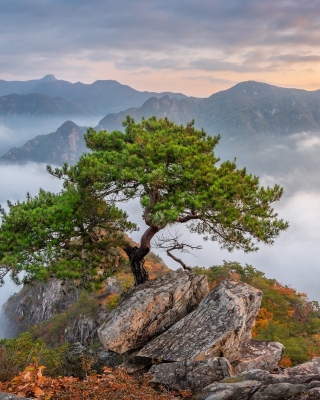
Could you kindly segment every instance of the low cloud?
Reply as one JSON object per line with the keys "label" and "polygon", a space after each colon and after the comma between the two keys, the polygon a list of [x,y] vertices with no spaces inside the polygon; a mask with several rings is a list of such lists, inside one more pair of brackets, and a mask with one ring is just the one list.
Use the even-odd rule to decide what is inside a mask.
{"label": "low cloud", "polygon": [[50,176],[46,171],[46,164],[34,163],[30,163],[22,166],[16,165],[0,165],[0,201],[1,205],[5,205],[6,201],[9,200],[14,202],[18,200],[23,201],[26,197],[26,193],[28,192],[33,196],[37,194],[40,188],[51,191],[56,192],[60,190],[62,186],[61,181]]}
{"label": "low cloud", "polygon": [[[283,284],[291,286],[301,292],[306,292],[310,299],[320,301],[318,285],[320,252],[319,240],[320,222],[320,177],[318,172],[320,168],[320,160],[314,144],[319,142],[317,135],[302,133],[285,139],[281,142],[268,146],[250,158],[248,153],[243,153],[243,157],[240,163],[244,165],[250,163],[250,172],[260,175],[261,184],[273,186],[276,182],[284,187],[284,195],[280,202],[275,204],[275,208],[281,218],[289,221],[290,225],[288,231],[282,233],[273,246],[262,245],[257,253],[248,254],[238,251],[230,253],[220,249],[216,243],[203,241],[198,235],[189,233],[184,225],[178,227],[184,238],[189,243],[203,246],[202,250],[194,251],[194,255],[182,254],[181,257],[188,265],[209,266],[222,264],[223,260],[237,261],[243,264],[247,263],[264,272],[267,277],[276,279]],[[40,187],[53,191],[59,191],[62,183],[47,174],[43,164],[29,164],[25,166],[0,166],[0,202],[3,206],[8,198],[12,201],[23,200],[27,191],[33,195],[37,193]],[[138,201],[134,200],[123,206],[128,213],[130,219],[138,224],[140,231],[132,234],[133,239],[139,242],[142,233],[147,228],[142,219],[142,210]],[[166,252],[153,248],[154,252],[162,257],[170,268],[176,269],[181,266],[166,256]],[[8,290],[0,287],[0,294],[1,300],[17,289]],[[268,168],[264,167],[268,161]],[[312,141],[313,146],[309,145]]]}
{"label": "low cloud", "polygon": [[303,152],[307,151],[318,152],[319,150],[320,142],[320,138],[319,134],[315,134],[304,132],[303,133],[295,134],[291,136],[291,138],[295,143],[297,150]]}
{"label": "low cloud", "polygon": [[[25,200],[27,191],[33,196],[37,194],[40,188],[40,187],[46,190],[57,192],[61,189],[61,182],[51,177],[46,171],[46,164],[41,164],[31,163],[23,166],[11,165],[0,165],[0,205],[7,208],[7,199],[13,202]],[[16,286],[10,279],[7,275],[4,286],[0,287],[0,339],[5,336],[5,319],[1,311],[2,306],[12,294],[19,291],[22,287]]]}

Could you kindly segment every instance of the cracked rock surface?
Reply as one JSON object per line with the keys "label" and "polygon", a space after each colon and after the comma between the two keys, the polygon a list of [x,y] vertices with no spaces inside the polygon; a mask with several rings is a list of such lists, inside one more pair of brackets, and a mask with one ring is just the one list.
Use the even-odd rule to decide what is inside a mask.
{"label": "cracked rock surface", "polygon": [[261,340],[257,340],[251,339],[241,343],[239,348],[238,355],[239,359],[233,363],[234,370],[235,374],[255,369],[260,369],[265,370],[271,372],[276,369],[284,351],[284,347],[281,343],[277,342],[272,342]]}
{"label": "cracked rock surface", "polygon": [[180,269],[153,280],[148,281],[132,290],[124,299],[115,310],[110,313],[104,323],[98,330],[98,335],[100,340],[106,349],[122,354],[130,350],[136,349],[146,344],[151,338],[167,329],[196,308],[196,307],[208,292],[208,285],[206,276],[198,276],[191,272]]}
{"label": "cracked rock surface", "polygon": [[[299,370],[294,367],[286,370],[281,374],[271,374],[266,371],[258,369],[244,372],[235,376],[225,378],[221,381],[209,385],[193,398],[197,400],[289,400],[319,400],[320,388],[320,374],[304,374],[299,375]],[[319,364],[316,358],[306,364],[314,363]],[[298,367],[309,368],[308,365],[302,364]]]}
{"label": "cracked rock surface", "polygon": [[152,366],[148,373],[152,376],[151,383],[159,383],[176,390],[190,390],[194,393],[202,389],[211,383],[216,381],[220,381],[226,377],[232,376],[232,368],[228,360],[222,357],[217,357],[203,361],[185,361],[181,362],[165,363]]}
{"label": "cracked rock surface", "polygon": [[187,360],[203,361],[215,357],[226,357],[231,363],[237,359],[237,353],[240,342],[251,338],[251,332],[255,319],[260,307],[262,295],[261,291],[241,282],[226,280],[217,285],[202,301],[195,311],[183,318],[164,333],[153,340],[140,350],[137,356],[153,359],[158,359],[168,362]]}

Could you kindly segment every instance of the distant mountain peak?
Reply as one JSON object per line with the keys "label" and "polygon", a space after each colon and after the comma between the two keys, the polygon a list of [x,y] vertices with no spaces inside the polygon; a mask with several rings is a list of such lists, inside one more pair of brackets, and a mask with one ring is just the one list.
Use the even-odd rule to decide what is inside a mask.
{"label": "distant mountain peak", "polygon": [[53,74],[48,74],[39,80],[42,82],[52,82],[57,80]]}

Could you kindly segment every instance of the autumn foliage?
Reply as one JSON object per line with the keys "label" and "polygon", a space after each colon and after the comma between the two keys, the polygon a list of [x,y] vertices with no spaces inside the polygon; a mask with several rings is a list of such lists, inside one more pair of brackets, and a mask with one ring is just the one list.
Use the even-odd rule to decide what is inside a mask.
{"label": "autumn foliage", "polygon": [[284,354],[279,366],[286,367],[294,366],[309,360],[316,356],[320,356],[320,308],[318,303],[309,301],[305,293],[299,293],[295,289],[281,284],[274,279],[269,279],[260,271],[249,265],[242,266],[236,262],[224,262],[224,264],[219,266],[214,266],[208,269],[200,268],[195,269],[198,273],[207,274],[211,289],[221,281],[228,278],[245,282],[259,289],[263,292],[262,304],[253,329],[252,334],[254,338],[263,340],[276,341],[282,343],[285,347]]}
{"label": "autumn foliage", "polygon": [[100,399],[117,400],[131,400],[135,399],[144,400],[173,400],[178,394],[180,398],[189,397],[189,392],[174,393],[164,392],[163,393],[155,391],[148,383],[148,376],[144,375],[138,379],[133,378],[120,369],[113,370],[105,366],[103,373],[93,375],[82,381],[78,378],[68,377],[50,378],[43,375],[44,366],[40,366],[35,362],[29,366],[9,383],[0,383],[0,390],[21,396],[25,396],[42,400],[74,400],[78,399],[87,400],[96,400]]}

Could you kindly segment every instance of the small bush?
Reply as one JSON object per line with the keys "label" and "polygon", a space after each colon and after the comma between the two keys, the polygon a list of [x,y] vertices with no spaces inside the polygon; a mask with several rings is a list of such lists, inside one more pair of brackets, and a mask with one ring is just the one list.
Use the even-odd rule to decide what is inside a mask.
{"label": "small bush", "polygon": [[26,368],[31,363],[36,360],[41,364],[46,365],[45,375],[50,376],[57,376],[64,373],[63,360],[63,356],[64,352],[68,346],[67,344],[56,349],[47,349],[43,340],[33,340],[31,334],[28,332],[23,332],[18,337],[11,339],[4,339],[0,340],[0,381],[8,381]]}
{"label": "small bush", "polygon": [[120,294],[112,293],[105,299],[105,304],[108,311],[111,311],[115,309],[119,303],[120,299]]}

